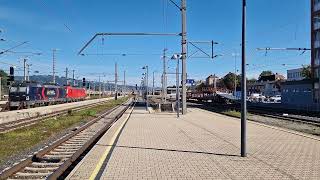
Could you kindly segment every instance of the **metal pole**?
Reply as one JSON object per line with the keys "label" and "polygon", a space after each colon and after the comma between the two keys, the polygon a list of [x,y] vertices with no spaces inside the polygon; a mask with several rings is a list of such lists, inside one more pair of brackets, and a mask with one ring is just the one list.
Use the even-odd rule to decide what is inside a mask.
{"label": "metal pole", "polygon": [[123,90],[123,94],[125,94],[126,88],[126,78],[125,80],[126,76],[126,71],[124,71],[124,74],[123,87],[124,85]]}
{"label": "metal pole", "polygon": [[65,73],[66,81],[66,85],[68,85],[69,84],[68,79],[68,68],[66,66],[66,72],[65,70],[66,75]]}
{"label": "metal pole", "polygon": [[105,83],[105,79],[103,82],[103,95],[105,95],[105,88],[106,84]]}
{"label": "metal pole", "polygon": [[180,93],[179,92],[180,90],[179,83],[180,85],[179,80],[179,59],[177,59],[176,75],[176,84],[177,88],[176,93],[176,97],[177,113],[177,118],[179,118],[180,110],[180,99],[179,101],[180,97]]}
{"label": "metal pole", "polygon": [[101,99],[101,88],[100,75],[99,76],[99,96]]}
{"label": "metal pole", "polygon": [[117,75],[118,77],[117,72],[117,63],[115,63],[115,99],[116,101],[118,99],[118,95],[117,88],[118,90],[117,85],[118,78]]}
{"label": "metal pole", "polygon": [[24,59],[24,81],[28,80],[26,78],[26,63],[27,59]]}
{"label": "metal pole", "polygon": [[247,111],[246,98],[246,53],[245,55],[246,49],[246,35],[246,0],[243,0],[242,11],[242,80],[241,78],[242,84],[242,90],[241,95],[242,93],[241,100],[241,157],[245,157],[247,156],[246,151],[246,115]]}
{"label": "metal pole", "polygon": [[28,64],[26,64],[27,78],[26,76],[27,81],[31,80],[29,78],[29,71],[30,73],[29,69],[30,65]]}
{"label": "metal pole", "polygon": [[163,79],[162,83],[163,87],[162,86],[163,90],[162,88],[163,94],[162,92],[163,96],[163,101],[166,102],[166,93],[167,95],[166,89],[167,89],[166,85],[167,81],[166,83],[167,80],[166,75],[166,53],[167,49],[164,49],[163,52]]}
{"label": "metal pole", "polygon": [[146,66],[146,93],[147,91],[146,96],[146,110],[148,111],[149,102],[148,101],[149,88],[148,85],[148,77],[149,75],[148,66]]}
{"label": "metal pole", "polygon": [[72,81],[74,87],[75,85],[75,70],[71,70],[73,71],[73,83]]}
{"label": "metal pole", "polygon": [[155,83],[154,85],[155,81],[154,72],[153,70],[153,84],[152,91],[152,95],[154,95]]}
{"label": "metal pole", "polygon": [[53,82],[55,85],[55,55],[56,49],[53,49],[52,52],[53,52],[52,56],[52,60],[53,66],[52,65],[53,70],[52,74],[53,72]]}
{"label": "metal pole", "polygon": [[186,80],[187,76],[186,61],[187,43],[186,35],[187,37],[186,28],[186,0],[181,0],[181,5],[182,23],[182,43],[181,41],[182,47],[182,54],[181,52],[182,58],[182,114],[186,114],[187,113],[186,96]]}

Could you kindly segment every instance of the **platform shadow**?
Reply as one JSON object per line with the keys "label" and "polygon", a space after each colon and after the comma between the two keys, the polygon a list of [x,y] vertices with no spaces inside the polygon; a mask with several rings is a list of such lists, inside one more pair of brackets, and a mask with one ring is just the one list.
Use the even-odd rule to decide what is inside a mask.
{"label": "platform shadow", "polygon": [[235,157],[241,157],[240,155],[232,154],[216,153],[212,152],[194,151],[185,150],[171,149],[159,148],[147,147],[131,146],[113,145],[108,145],[96,144],[99,146],[111,146],[115,148],[122,148],[135,149],[152,150],[160,151],[175,152],[188,153],[197,154],[214,155],[218,156]]}

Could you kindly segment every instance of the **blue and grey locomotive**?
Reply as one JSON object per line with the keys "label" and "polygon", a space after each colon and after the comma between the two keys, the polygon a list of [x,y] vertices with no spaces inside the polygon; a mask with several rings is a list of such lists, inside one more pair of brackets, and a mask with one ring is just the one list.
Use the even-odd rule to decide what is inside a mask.
{"label": "blue and grey locomotive", "polygon": [[10,89],[9,93],[9,97],[10,109],[19,109],[37,106],[43,105],[47,105],[61,103],[65,102],[66,100],[65,95],[66,97],[66,91],[64,87],[53,85],[43,85],[36,83],[20,83],[16,84],[13,84]]}

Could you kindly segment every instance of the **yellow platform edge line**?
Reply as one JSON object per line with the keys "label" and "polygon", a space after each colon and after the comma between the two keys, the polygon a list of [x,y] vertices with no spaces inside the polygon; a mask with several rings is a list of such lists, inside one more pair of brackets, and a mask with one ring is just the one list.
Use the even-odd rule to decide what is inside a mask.
{"label": "yellow platform edge line", "polygon": [[114,134],[111,139],[109,144],[111,144],[111,146],[107,146],[106,149],[100,159],[91,175],[89,179],[90,180],[94,180],[98,174],[103,164],[103,163],[107,157],[111,149],[114,144],[117,137],[123,127],[128,120],[132,111],[133,111],[133,107],[132,107],[126,118],[119,127]]}

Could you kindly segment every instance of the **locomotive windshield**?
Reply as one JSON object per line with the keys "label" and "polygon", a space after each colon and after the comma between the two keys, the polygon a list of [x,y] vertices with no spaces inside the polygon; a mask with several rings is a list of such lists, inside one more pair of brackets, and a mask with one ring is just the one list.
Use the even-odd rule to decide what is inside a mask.
{"label": "locomotive windshield", "polygon": [[11,87],[10,90],[11,94],[13,92],[26,92],[27,88],[28,87]]}
{"label": "locomotive windshield", "polygon": [[27,88],[28,87],[19,87],[18,92],[26,92]]}
{"label": "locomotive windshield", "polygon": [[10,90],[10,92],[17,92],[18,88],[19,87],[11,87]]}

